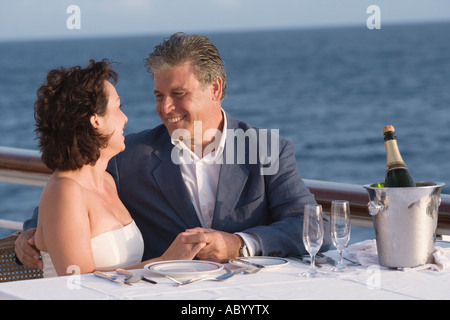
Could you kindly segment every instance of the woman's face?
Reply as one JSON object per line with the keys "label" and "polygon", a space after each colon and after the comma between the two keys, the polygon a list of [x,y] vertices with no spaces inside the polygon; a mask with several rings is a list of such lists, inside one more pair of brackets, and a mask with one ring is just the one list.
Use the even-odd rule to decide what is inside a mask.
{"label": "woman's face", "polygon": [[98,122],[98,129],[102,134],[107,135],[111,135],[108,144],[107,148],[111,150],[115,155],[125,149],[124,136],[124,127],[128,120],[127,116],[122,112],[121,107],[120,98],[117,93],[115,88],[110,82],[106,81],[105,84],[105,91],[107,100],[106,113],[102,116],[97,116]]}

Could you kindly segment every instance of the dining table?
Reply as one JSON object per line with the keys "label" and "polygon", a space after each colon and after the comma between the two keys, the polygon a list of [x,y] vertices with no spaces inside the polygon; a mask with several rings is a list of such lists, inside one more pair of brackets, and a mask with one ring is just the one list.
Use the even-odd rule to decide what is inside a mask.
{"label": "dining table", "polygon": [[[319,277],[313,278],[304,277],[304,273],[310,268],[309,262],[296,257],[278,258],[282,263],[267,266],[252,274],[242,270],[254,270],[253,266],[249,269],[244,269],[239,265],[228,262],[223,264],[223,269],[217,271],[217,275],[222,274],[227,270],[237,272],[224,281],[207,280],[180,286],[170,276],[148,266],[141,269],[129,270],[136,275],[141,275],[155,282],[141,281],[127,284],[122,281],[111,281],[93,274],[75,274],[66,276],[9,282],[0,284],[0,299],[29,300],[180,300],[182,303],[176,312],[199,312],[191,308],[199,305],[199,300],[222,301],[240,301],[239,306],[247,306],[247,312],[253,307],[252,312],[256,312],[255,306],[258,305],[258,312],[264,312],[264,305],[269,313],[270,301],[281,300],[430,300],[450,300],[450,268],[439,270],[394,269],[383,267],[376,263],[369,265],[363,265],[345,260],[349,271],[340,273],[332,271],[332,263],[338,259],[337,251],[331,250],[324,253],[328,263],[318,264]],[[244,312],[236,309],[235,303],[222,308],[220,312]],[[450,250],[449,242],[440,242],[441,247]],[[108,276],[117,275],[117,272],[105,272]],[[266,303],[257,304],[258,300]]]}

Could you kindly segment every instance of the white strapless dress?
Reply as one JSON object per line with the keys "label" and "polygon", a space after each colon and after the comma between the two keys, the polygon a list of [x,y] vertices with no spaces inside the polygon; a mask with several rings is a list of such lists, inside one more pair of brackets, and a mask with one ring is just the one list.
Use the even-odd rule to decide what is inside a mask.
{"label": "white strapless dress", "polygon": [[[96,270],[110,270],[135,264],[140,263],[142,259],[144,248],[144,244],[141,232],[133,220],[131,223],[121,228],[105,232],[91,239],[92,250],[96,268]],[[43,277],[54,277],[58,276],[50,256],[47,252],[41,251],[41,255],[43,263]]]}

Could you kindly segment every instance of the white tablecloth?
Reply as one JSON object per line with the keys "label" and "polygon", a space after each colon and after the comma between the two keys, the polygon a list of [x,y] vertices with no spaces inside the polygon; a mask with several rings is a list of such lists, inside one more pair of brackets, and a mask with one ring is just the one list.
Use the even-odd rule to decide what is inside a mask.
{"label": "white tablecloth", "polygon": [[[353,267],[353,272],[340,275],[333,274],[328,277],[309,279],[298,275],[307,270],[309,266],[291,259],[287,265],[273,269],[265,269],[254,275],[247,275],[239,274],[223,282],[205,281],[182,287],[175,287],[173,281],[144,269],[134,271],[157,281],[156,286],[142,281],[131,286],[107,281],[94,276],[93,274],[21,281],[0,284],[0,299],[124,299],[185,300],[268,300],[319,299],[450,299],[450,270],[442,272],[430,271],[406,272],[382,268],[376,265],[368,267]],[[322,265],[321,271],[329,269],[331,265]],[[336,251],[330,251],[328,255],[336,257]]]}

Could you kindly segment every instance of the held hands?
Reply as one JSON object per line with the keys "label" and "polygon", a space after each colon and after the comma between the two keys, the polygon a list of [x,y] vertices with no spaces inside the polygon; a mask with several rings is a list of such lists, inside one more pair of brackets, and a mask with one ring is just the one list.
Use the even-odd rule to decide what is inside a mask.
{"label": "held hands", "polygon": [[200,243],[185,243],[182,241],[183,237],[189,234],[189,231],[185,231],[187,232],[180,233],[175,239],[169,247],[164,253],[158,260],[192,260],[198,253],[202,248],[206,246],[206,243],[198,242]]}
{"label": "held hands", "polygon": [[239,250],[243,243],[242,238],[238,235],[211,229],[206,229],[198,227],[199,228],[190,229],[183,233],[181,237],[182,242],[186,244],[195,245],[204,244],[203,246],[196,255],[199,259],[220,262],[225,262],[232,258],[236,258],[239,254]]}

